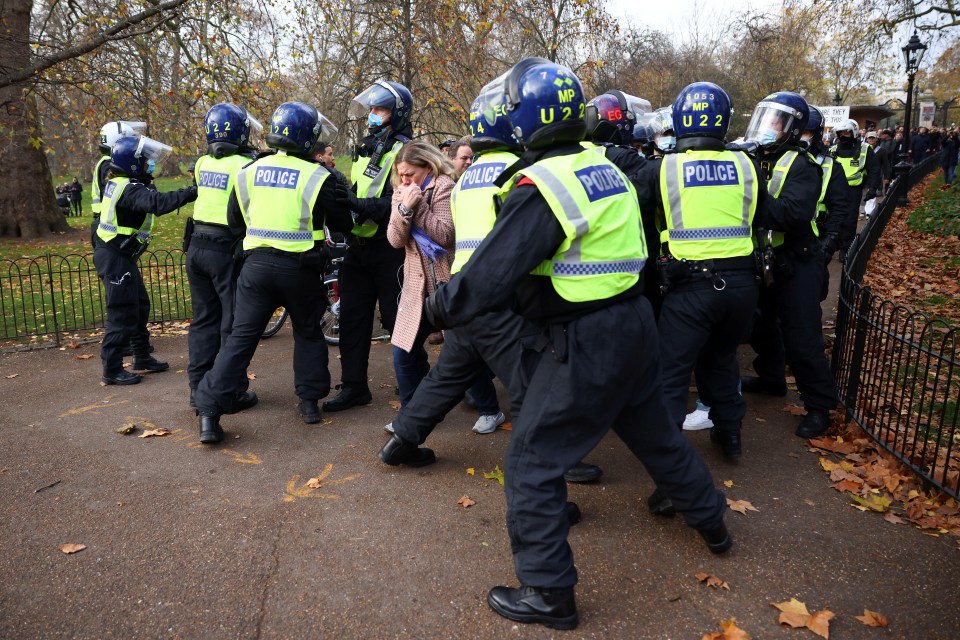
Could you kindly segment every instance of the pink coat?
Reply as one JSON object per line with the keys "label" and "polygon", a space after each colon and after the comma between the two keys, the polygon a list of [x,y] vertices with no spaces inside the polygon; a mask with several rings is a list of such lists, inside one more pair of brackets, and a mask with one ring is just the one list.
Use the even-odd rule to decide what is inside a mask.
{"label": "pink coat", "polygon": [[428,258],[422,254],[410,233],[410,223],[415,224],[437,243],[447,250],[447,255],[434,265],[437,283],[449,282],[455,242],[455,235],[450,203],[454,181],[448,176],[440,175],[431,181],[410,220],[405,219],[398,211],[399,195],[394,191],[391,207],[391,214],[386,236],[392,246],[405,249],[403,283],[396,320],[391,340],[392,344],[408,352],[412,350],[421,323],[424,299],[435,290]]}

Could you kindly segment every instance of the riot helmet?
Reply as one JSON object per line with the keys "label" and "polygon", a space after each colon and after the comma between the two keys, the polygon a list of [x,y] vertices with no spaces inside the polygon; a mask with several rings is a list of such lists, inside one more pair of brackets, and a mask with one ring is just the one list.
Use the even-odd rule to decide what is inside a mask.
{"label": "riot helmet", "polygon": [[[350,114],[356,117],[368,117],[367,121],[370,132],[375,135],[385,130],[389,127],[396,132],[400,132],[410,124],[413,104],[412,94],[406,86],[392,81],[379,80],[353,98],[350,107]],[[374,107],[382,107],[390,110],[389,120],[383,120],[369,112]]]}
{"label": "riot helmet", "polygon": [[816,106],[808,105],[809,112],[807,125],[801,137],[803,141],[807,142],[811,151],[819,149],[822,145],[824,126],[824,119],[821,111]]}
{"label": "riot helmet", "polygon": [[676,146],[676,133],[673,120],[672,107],[661,107],[653,112],[655,133],[653,139],[655,147],[663,153],[674,150]]}
{"label": "riot helmet", "polygon": [[700,136],[724,140],[729,124],[732,105],[728,94],[718,85],[708,82],[694,82],[682,90],[672,106],[673,122],[677,138]]}
{"label": "riot helmet", "polygon": [[520,143],[514,133],[512,124],[506,110],[505,96],[502,90],[492,89],[487,85],[481,89],[480,93],[471,106],[469,116],[469,122],[472,139],[471,148],[476,153],[495,150],[516,150],[520,149]]}
{"label": "riot helmet", "polygon": [[619,145],[629,146],[632,141],[633,129],[638,118],[651,110],[649,102],[640,98],[614,90],[600,95],[588,102],[585,109],[585,121],[588,137],[597,142],[608,142]]}
{"label": "riot helmet", "polygon": [[797,93],[783,91],[770,94],[757,104],[745,133],[745,139],[756,143],[767,151],[774,151],[784,144],[799,142],[802,132],[806,130],[809,117],[809,108],[805,100]]}
{"label": "riot helmet", "polygon": [[144,136],[124,136],[116,140],[111,151],[111,169],[117,172],[132,178],[146,178],[152,171],[154,166],[160,163],[172,153],[173,149],[169,146]]}
{"label": "riot helmet", "polygon": [[279,106],[272,115],[269,131],[266,136],[266,143],[269,147],[301,155],[311,156],[315,151],[316,144],[321,138],[330,140],[336,137],[337,128],[313,106],[300,102],[288,102]]}
{"label": "riot helmet", "polygon": [[113,121],[105,124],[100,130],[99,150],[105,155],[109,155],[113,146],[118,139],[125,136],[136,136],[143,135],[146,131],[146,122],[124,121]]}
{"label": "riot helmet", "polygon": [[249,143],[251,135],[262,130],[262,125],[243,108],[231,103],[220,103],[213,106],[207,113],[205,117],[205,134],[208,144],[219,143],[217,142],[228,143],[240,147]]}

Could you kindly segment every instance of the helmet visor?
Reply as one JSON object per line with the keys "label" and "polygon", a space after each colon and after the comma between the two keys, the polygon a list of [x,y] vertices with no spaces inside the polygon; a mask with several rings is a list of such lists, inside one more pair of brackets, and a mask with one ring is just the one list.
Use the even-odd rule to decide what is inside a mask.
{"label": "helmet visor", "polygon": [[135,121],[119,121],[118,124],[119,124],[123,135],[143,136],[146,132],[147,126],[146,122]]}
{"label": "helmet visor", "polygon": [[782,142],[789,136],[795,121],[802,119],[802,114],[789,106],[774,102],[760,102],[755,109],[744,136],[746,140],[753,141],[762,146],[769,146]]}
{"label": "helmet visor", "polygon": [[377,106],[384,107],[392,109],[396,106],[403,104],[403,99],[396,90],[385,81],[377,81],[352,99],[350,106],[350,114],[356,117],[362,117],[366,115],[372,107]]}
{"label": "helmet visor", "polygon": [[641,116],[647,114],[651,111],[651,103],[648,101],[638,97],[628,94],[622,94],[625,100],[627,111],[632,114],[635,121],[639,121]]}
{"label": "helmet visor", "polygon": [[147,137],[141,137],[135,155],[137,157],[152,160],[158,165],[165,159],[173,153],[173,148],[169,146]]}
{"label": "helmet visor", "polygon": [[493,126],[499,117],[506,117],[506,80],[509,72],[503,74],[483,87],[478,96],[476,102],[478,113],[477,119],[488,125]]}
{"label": "helmet visor", "polygon": [[318,112],[318,121],[320,128],[320,139],[329,142],[333,141],[338,136],[338,128],[324,115]]}
{"label": "helmet visor", "polygon": [[254,117],[247,112],[247,123],[250,130],[249,137],[260,134],[264,128],[262,124]]}

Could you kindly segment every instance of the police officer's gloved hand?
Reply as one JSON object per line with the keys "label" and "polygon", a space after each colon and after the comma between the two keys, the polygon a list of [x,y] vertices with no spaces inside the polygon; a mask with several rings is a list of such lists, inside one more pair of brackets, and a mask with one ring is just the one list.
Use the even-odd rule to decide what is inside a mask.
{"label": "police officer's gloved hand", "polygon": [[349,187],[338,181],[335,185],[335,200],[340,204],[348,208],[356,213],[364,213],[366,209],[366,204],[365,200],[357,197]]}
{"label": "police officer's gloved hand", "polygon": [[823,239],[821,245],[821,249],[826,259],[829,260],[838,249],[840,244],[839,236],[834,233],[828,233]]}
{"label": "police officer's gloved hand", "polygon": [[424,313],[427,319],[434,328],[436,330],[442,330],[447,328],[440,317],[439,312],[439,306],[436,300],[436,292],[427,297],[424,301]]}

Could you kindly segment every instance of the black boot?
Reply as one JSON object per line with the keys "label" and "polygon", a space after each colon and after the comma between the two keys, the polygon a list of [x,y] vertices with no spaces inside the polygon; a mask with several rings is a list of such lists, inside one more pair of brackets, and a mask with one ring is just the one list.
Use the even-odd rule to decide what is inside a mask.
{"label": "black boot", "polygon": [[142,376],[121,369],[119,372],[113,373],[104,373],[102,376],[102,381],[107,385],[128,385],[137,384],[142,381]]}
{"label": "black boot", "polygon": [[697,530],[706,543],[710,551],[715,554],[722,554],[729,550],[732,546],[732,540],[722,520],[720,524],[710,528]]}
{"label": "black boot", "polygon": [[806,416],[803,417],[794,434],[802,438],[813,438],[821,436],[829,429],[830,425],[829,412],[821,410],[809,410]]}
{"label": "black boot", "polygon": [[190,390],[189,405],[190,407],[195,409],[196,407],[195,397],[196,389],[191,387]]}
{"label": "black boot", "polygon": [[404,465],[416,468],[426,466],[437,462],[433,450],[426,448],[420,448],[413,444],[405,442],[398,435],[393,435],[380,451],[379,457],[383,463],[393,466]]}
{"label": "black boot", "polygon": [[571,501],[566,501],[564,510],[570,525],[574,525],[580,522],[582,514],[577,504]]}
{"label": "black boot", "polygon": [[740,379],[742,393],[764,394],[777,397],[781,397],[787,395],[787,387],[785,381],[773,381],[755,376],[742,376]]}
{"label": "black boot", "polygon": [[[315,424],[321,422],[321,416],[317,400],[313,400],[301,399],[297,406],[298,412],[304,423],[309,424]],[[326,402],[324,406],[326,409]]]}
{"label": "black boot", "polygon": [[323,410],[329,412],[333,412],[345,410],[360,405],[368,405],[372,403],[372,396],[367,386],[357,387],[344,384],[340,388],[340,393],[334,398],[323,403]]}
{"label": "black boot", "polygon": [[598,480],[602,475],[602,469],[598,466],[585,463],[581,461],[564,473],[564,480],[568,482],[579,483],[588,483]]}
{"label": "black boot", "polygon": [[233,404],[230,411],[226,411],[225,413],[234,414],[247,409],[250,409],[258,403],[258,397],[254,392],[246,391],[234,397]]}
{"label": "black boot", "polygon": [[199,439],[201,443],[208,444],[213,444],[221,442],[224,437],[224,432],[219,423],[219,416],[200,416],[199,419],[200,430]]}
{"label": "black boot", "polygon": [[669,497],[662,493],[659,489],[656,489],[647,499],[648,508],[652,514],[661,516],[670,517],[675,515],[676,511]]}
{"label": "black boot", "polygon": [[531,587],[512,588],[500,586],[490,590],[487,598],[489,606],[500,615],[514,621],[526,623],[539,623],[551,628],[570,631],[578,626],[578,614],[576,608],[573,588],[558,588],[554,589]]}
{"label": "black boot", "polygon": [[725,458],[730,461],[734,461],[742,458],[742,443],[741,436],[739,431],[728,431],[720,432],[716,426],[710,429],[710,438],[711,442],[719,446]]}
{"label": "black boot", "polygon": [[152,356],[147,355],[145,356],[136,356],[132,367],[133,371],[160,372],[168,370],[169,366],[167,362],[160,361]]}

